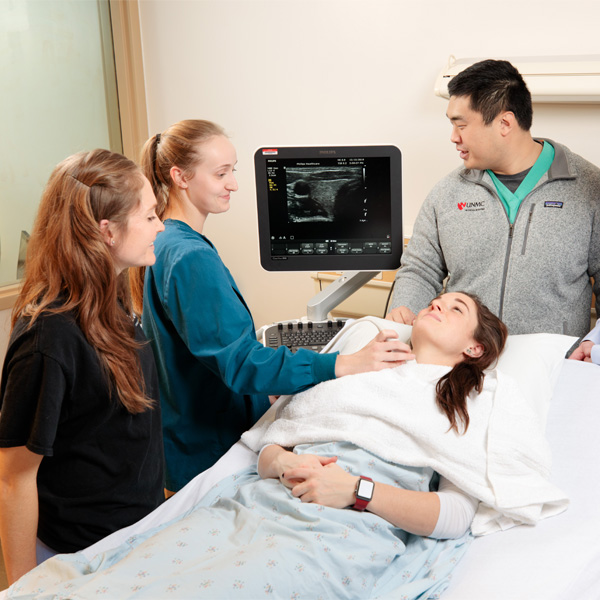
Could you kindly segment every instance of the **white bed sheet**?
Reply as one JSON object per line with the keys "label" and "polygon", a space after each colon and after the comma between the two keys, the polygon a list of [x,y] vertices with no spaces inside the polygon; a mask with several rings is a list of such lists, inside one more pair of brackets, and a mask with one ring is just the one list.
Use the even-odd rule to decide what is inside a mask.
{"label": "white bed sheet", "polygon": [[[567,511],[556,517],[544,520],[534,527],[523,526],[476,539],[454,573],[451,585],[443,596],[443,600],[600,600],[600,477],[600,438],[597,433],[600,422],[600,366],[564,360],[549,412],[547,430],[554,460],[552,480],[570,496],[571,504]],[[141,521],[117,532],[86,549],[85,554],[90,558],[99,552],[118,545],[134,533],[139,533],[168,520],[190,508],[213,484],[256,460],[256,454],[239,441],[217,464],[197,477],[181,491]]]}

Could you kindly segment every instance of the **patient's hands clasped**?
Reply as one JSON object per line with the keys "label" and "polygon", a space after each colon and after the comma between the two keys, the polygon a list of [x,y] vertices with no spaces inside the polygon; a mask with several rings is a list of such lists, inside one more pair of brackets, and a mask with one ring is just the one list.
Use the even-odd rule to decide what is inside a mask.
{"label": "patient's hands clasped", "polygon": [[264,448],[260,455],[258,465],[258,473],[263,479],[272,478],[279,479],[283,485],[291,489],[292,494],[303,502],[311,502],[335,508],[344,508],[353,504],[355,499],[354,494],[357,477],[353,476],[336,464],[337,457],[327,457],[310,454],[296,454],[277,445],[271,445]]}
{"label": "patient's hands clasped", "polygon": [[314,503],[335,508],[345,508],[354,504],[356,484],[358,478],[350,474],[333,461],[326,464],[317,466],[311,465],[302,465],[285,472],[285,478],[281,482],[291,488],[292,495],[298,498],[303,502]]}

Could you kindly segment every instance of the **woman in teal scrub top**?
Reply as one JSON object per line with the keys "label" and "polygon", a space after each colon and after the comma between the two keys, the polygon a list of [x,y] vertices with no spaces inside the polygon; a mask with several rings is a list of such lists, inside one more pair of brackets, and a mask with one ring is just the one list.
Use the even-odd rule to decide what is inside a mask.
{"label": "woman in teal scrub top", "polygon": [[[142,153],[142,168],[152,185],[158,201],[157,213],[164,220],[165,230],[155,241],[156,263],[146,270],[143,285],[143,328],[153,347],[159,372],[168,491],[177,491],[199,473],[215,463],[261,415],[269,406],[268,395],[291,394],[326,380],[349,374],[394,367],[413,357],[408,346],[398,341],[393,331],[382,331],[365,349],[353,355],[322,355],[303,349],[294,354],[284,347],[274,349],[265,347],[256,339],[254,322],[240,291],[213,244],[202,234],[207,215],[229,211],[231,195],[238,187],[234,172],[237,160],[235,148],[218,125],[203,120],[184,120],[147,140]],[[134,282],[139,308],[141,284]]]}

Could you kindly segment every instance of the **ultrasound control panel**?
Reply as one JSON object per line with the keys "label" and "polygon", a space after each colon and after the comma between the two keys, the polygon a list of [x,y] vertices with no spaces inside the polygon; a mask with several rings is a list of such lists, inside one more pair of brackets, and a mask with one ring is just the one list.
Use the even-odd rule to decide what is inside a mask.
{"label": "ultrasound control panel", "polygon": [[272,256],[317,255],[326,255],[330,254],[345,255],[380,254],[391,254],[392,250],[392,245],[390,241],[372,242],[374,241],[332,242],[324,241],[322,242],[302,242],[272,243],[271,248]]}
{"label": "ultrasound control panel", "polygon": [[267,347],[276,348],[283,345],[287,347],[294,353],[301,348],[312,350],[319,353],[343,327],[345,323],[346,319],[313,322],[311,321],[305,322],[285,322],[277,323],[267,328],[264,333],[264,342]]}

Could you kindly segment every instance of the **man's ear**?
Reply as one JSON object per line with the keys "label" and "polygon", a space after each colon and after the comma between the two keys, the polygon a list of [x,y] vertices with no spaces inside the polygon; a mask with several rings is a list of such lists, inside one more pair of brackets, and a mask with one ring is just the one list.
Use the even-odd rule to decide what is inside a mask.
{"label": "man's ear", "polygon": [[512,111],[504,111],[498,116],[500,128],[501,135],[505,136],[518,126],[515,115]]}
{"label": "man's ear", "polygon": [[182,171],[179,167],[173,166],[170,170],[170,176],[174,184],[181,189],[187,189],[188,185],[187,180]]}

